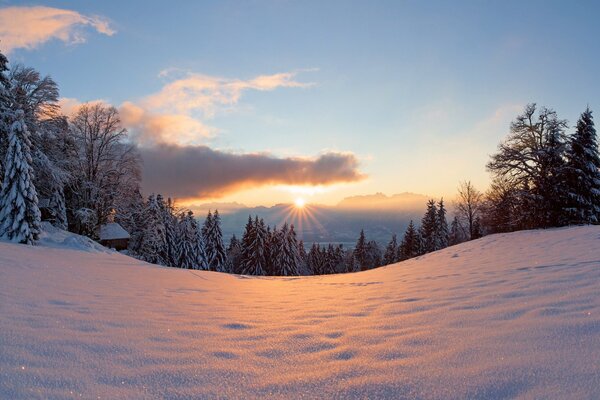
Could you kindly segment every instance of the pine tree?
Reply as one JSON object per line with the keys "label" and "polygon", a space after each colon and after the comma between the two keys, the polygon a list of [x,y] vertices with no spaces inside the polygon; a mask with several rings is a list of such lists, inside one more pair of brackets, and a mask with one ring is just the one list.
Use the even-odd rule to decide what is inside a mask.
{"label": "pine tree", "polygon": [[588,107],[577,122],[576,131],[570,139],[567,153],[566,178],[566,185],[568,194],[566,208],[566,222],[570,224],[598,224],[600,220],[600,160],[597,137],[593,119],[592,112]]}
{"label": "pine tree", "polygon": [[155,195],[150,195],[146,204],[143,216],[144,222],[144,231],[140,245],[139,252],[142,259],[147,262],[162,265],[167,265],[165,258],[166,243],[165,228],[163,221],[163,213]]}
{"label": "pine tree", "polygon": [[364,230],[361,229],[360,235],[355,246],[353,254],[353,258],[355,263],[361,271],[368,269],[368,244],[365,235]]}
{"label": "pine tree", "polygon": [[398,248],[397,237],[394,233],[391,239],[386,248],[383,259],[383,264],[386,265],[392,264],[398,261]]}
{"label": "pine tree", "polygon": [[436,232],[437,236],[436,241],[438,245],[438,249],[442,249],[448,247],[449,241],[449,234],[448,225],[446,217],[446,210],[444,204],[443,198],[438,202],[437,213],[437,230]]}
{"label": "pine tree", "polygon": [[6,73],[8,70],[8,60],[0,51],[0,185],[4,176],[4,168],[10,128],[11,119],[13,118],[12,107],[12,101],[9,89],[9,80]]}
{"label": "pine tree", "polygon": [[63,190],[63,186],[56,182],[52,186],[52,190],[51,195],[49,199],[48,209],[50,213],[49,222],[54,226],[60,229],[64,230],[68,230],[68,225],[64,192]]}
{"label": "pine tree", "polygon": [[382,256],[381,251],[378,245],[375,241],[369,241],[367,244],[367,269],[371,269],[382,265]]}
{"label": "pine tree", "polygon": [[206,219],[202,228],[202,237],[204,242],[207,261],[209,269],[212,271],[226,272],[226,254],[220,222],[220,217],[217,209],[215,210],[214,215],[209,211]]}
{"label": "pine tree", "polygon": [[420,230],[423,246],[423,251],[427,253],[435,251],[439,249],[439,245],[438,240],[439,236],[438,231],[438,213],[435,201],[431,198],[427,204],[427,209],[423,217]]}
{"label": "pine tree", "polygon": [[196,262],[194,268],[202,270],[210,270],[210,266],[208,256],[206,250],[206,245],[200,231],[197,231],[196,242],[195,244],[197,253]]}
{"label": "pine tree", "polygon": [[413,221],[411,220],[403,238],[402,242],[400,246],[400,260],[406,260],[417,256],[422,253],[421,246],[421,239],[420,235],[418,231],[415,227]]}
{"label": "pine tree", "polygon": [[307,257],[307,262],[309,269],[313,275],[320,275],[324,273],[323,262],[323,256],[320,247],[317,243],[313,243]]}
{"label": "pine tree", "polygon": [[247,275],[266,275],[265,243],[267,238],[267,230],[263,220],[259,220],[257,215],[253,221],[250,216],[243,236],[242,243],[242,249],[241,266],[242,274]]}
{"label": "pine tree", "polygon": [[340,262],[339,255],[332,243],[329,243],[326,251],[323,252],[323,274],[336,274],[338,265]]}
{"label": "pine tree", "polygon": [[299,275],[299,262],[298,245],[293,225],[288,227],[286,222],[277,234],[278,239],[277,244],[275,256],[274,274],[281,276],[294,276]]}
{"label": "pine tree", "polygon": [[14,114],[14,118],[10,128],[8,147],[6,155],[4,177],[0,194],[0,237],[13,241],[26,244],[33,244],[39,238],[41,215],[38,206],[38,200],[36,190],[33,181],[33,170],[31,166],[30,143],[27,128],[24,121],[24,114],[22,110],[16,110]]}
{"label": "pine tree", "polygon": [[241,242],[237,238],[234,233],[231,238],[227,249],[228,271],[235,274],[240,274],[240,265],[242,250]]}
{"label": "pine tree", "polygon": [[175,215],[174,205],[171,198],[168,199],[163,210],[163,221],[165,228],[166,253],[167,263],[170,266],[176,266],[178,261],[177,226],[177,219]]}
{"label": "pine tree", "polygon": [[198,266],[198,256],[199,231],[192,211],[188,211],[187,213],[181,215],[178,226],[178,258],[177,267],[188,269],[196,269]]}

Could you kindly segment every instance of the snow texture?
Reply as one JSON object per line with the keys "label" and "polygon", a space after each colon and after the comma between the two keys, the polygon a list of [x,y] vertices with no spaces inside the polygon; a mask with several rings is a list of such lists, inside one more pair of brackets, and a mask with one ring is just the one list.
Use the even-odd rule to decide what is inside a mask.
{"label": "snow texture", "polygon": [[0,399],[141,398],[282,398],[507,399],[600,399],[600,227],[590,226],[493,235],[383,268],[353,274],[300,277],[251,277],[154,266],[113,252],[104,253],[68,240],[58,231],[43,233],[40,247],[0,242]]}
{"label": "snow texture", "polygon": [[101,225],[99,234],[100,240],[130,239],[130,234],[117,223],[106,223],[108,224]]}

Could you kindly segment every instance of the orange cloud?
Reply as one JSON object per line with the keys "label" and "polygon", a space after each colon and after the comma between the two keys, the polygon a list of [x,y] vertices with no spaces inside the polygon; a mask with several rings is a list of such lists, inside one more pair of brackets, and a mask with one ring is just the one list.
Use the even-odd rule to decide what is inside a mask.
{"label": "orange cloud", "polygon": [[119,108],[122,124],[130,130],[135,141],[142,146],[149,146],[162,143],[175,144],[198,144],[200,139],[211,137],[215,129],[207,126],[198,120],[184,114],[168,114],[154,113],[131,102],[124,102]]}
{"label": "orange cloud", "polygon": [[75,11],[41,6],[27,7],[15,7],[0,8],[0,46],[3,52],[8,53],[18,48],[32,49],[52,39],[57,39],[69,44],[76,44],[85,42],[85,36],[82,28],[88,26],[105,35],[111,36],[115,33],[107,19],[99,16],[86,16]]}
{"label": "orange cloud", "polygon": [[146,192],[161,192],[180,199],[203,198],[216,198],[244,188],[268,185],[328,185],[339,183],[360,181],[366,177],[358,170],[359,162],[353,154],[331,152],[323,154],[315,158],[306,158],[294,157],[280,158],[267,154],[258,154],[252,153],[238,154],[212,149],[206,146],[185,146],[164,145],[139,149],[144,160],[143,173],[143,184]]}

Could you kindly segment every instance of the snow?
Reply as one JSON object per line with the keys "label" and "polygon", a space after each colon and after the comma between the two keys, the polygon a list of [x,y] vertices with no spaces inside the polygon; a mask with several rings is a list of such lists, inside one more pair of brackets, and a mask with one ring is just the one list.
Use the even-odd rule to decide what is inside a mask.
{"label": "snow", "polygon": [[111,222],[113,223],[108,223],[100,226],[100,232],[99,234],[100,240],[130,239],[129,233],[117,223]]}
{"label": "snow", "polygon": [[235,276],[212,272],[174,269],[150,265],[114,252],[102,252],[57,232],[43,233],[40,247],[0,242],[0,399],[117,398],[386,398],[445,399],[541,398],[600,399],[600,226],[493,235],[391,266],[353,274],[287,278]]}

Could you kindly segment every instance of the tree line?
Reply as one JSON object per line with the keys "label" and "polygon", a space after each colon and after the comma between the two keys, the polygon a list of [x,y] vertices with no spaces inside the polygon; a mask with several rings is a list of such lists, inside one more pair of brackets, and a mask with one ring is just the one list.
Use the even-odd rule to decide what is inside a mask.
{"label": "tree line", "polygon": [[313,244],[307,252],[292,225],[285,224],[279,228],[267,226],[262,219],[249,217],[242,239],[233,237],[226,248],[223,238],[218,211],[210,212],[200,228],[192,211],[178,209],[172,201],[153,194],[144,199],[141,189],[141,161],[136,146],[129,139],[115,108],[102,103],[83,104],[70,116],[63,115],[59,103],[59,87],[49,76],[43,76],[34,69],[18,64],[9,69],[7,58],[0,52],[0,238],[32,245],[39,238],[41,220],[47,220],[56,227],[97,239],[100,226],[114,220],[130,233],[129,254],[146,261],[167,266],[255,275],[271,275],[328,274],[364,270],[414,257],[490,233],[581,224],[598,224],[600,220],[600,161],[597,138],[591,109],[586,109],[581,115],[573,132],[569,134],[567,121],[559,119],[555,111],[529,103],[511,124],[509,134],[486,166],[492,177],[490,188],[483,194],[467,181],[460,183],[452,221],[448,225],[444,201],[429,200],[419,227],[411,220],[400,242],[394,234],[383,251],[375,241],[369,241],[362,230],[353,249],[336,244]]}

